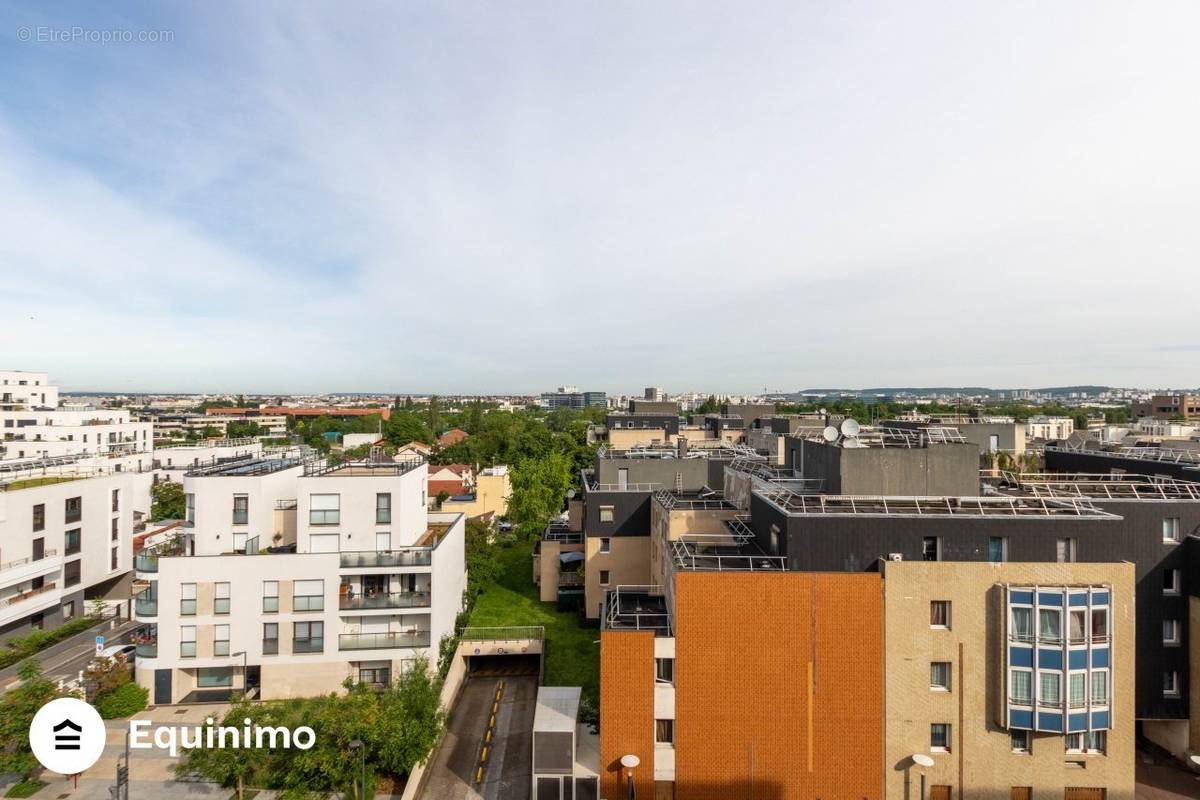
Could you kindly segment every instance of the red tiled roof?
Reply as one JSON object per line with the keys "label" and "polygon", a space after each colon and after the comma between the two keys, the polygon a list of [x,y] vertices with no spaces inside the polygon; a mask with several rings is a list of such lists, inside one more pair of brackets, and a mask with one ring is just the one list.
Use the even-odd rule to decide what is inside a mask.
{"label": "red tiled roof", "polygon": [[469,437],[468,433],[458,428],[453,428],[443,434],[438,439],[438,444],[443,447],[455,444]]}

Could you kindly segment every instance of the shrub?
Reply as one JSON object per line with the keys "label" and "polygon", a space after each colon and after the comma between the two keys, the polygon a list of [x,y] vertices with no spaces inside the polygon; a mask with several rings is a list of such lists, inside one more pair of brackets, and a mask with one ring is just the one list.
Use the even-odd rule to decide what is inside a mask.
{"label": "shrub", "polygon": [[97,624],[99,620],[88,615],[71,620],[52,630],[35,630],[22,637],[14,637],[8,640],[0,653],[0,669],[8,667],[49,646],[64,640]]}
{"label": "shrub", "polygon": [[5,796],[8,798],[26,798],[31,796],[37,792],[47,784],[37,779],[25,779],[11,786]]}
{"label": "shrub", "polygon": [[111,691],[98,695],[93,703],[103,719],[112,719],[129,717],[145,709],[148,702],[149,690],[134,683],[130,682],[122,684]]}

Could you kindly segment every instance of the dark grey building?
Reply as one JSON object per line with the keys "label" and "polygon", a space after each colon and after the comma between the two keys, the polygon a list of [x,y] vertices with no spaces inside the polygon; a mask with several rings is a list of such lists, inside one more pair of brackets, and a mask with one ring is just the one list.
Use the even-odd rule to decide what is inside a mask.
{"label": "dark grey building", "polygon": [[551,408],[566,407],[578,409],[597,406],[602,407],[607,404],[606,394],[602,392],[550,392],[541,394],[541,406]]}

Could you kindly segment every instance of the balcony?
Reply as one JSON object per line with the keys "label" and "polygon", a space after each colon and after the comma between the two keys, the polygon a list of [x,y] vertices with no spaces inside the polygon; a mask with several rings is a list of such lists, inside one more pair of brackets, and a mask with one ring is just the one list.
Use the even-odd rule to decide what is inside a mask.
{"label": "balcony", "polygon": [[134,615],[140,617],[156,617],[158,605],[156,597],[150,597],[150,591],[148,590],[134,597]]}
{"label": "balcony", "polygon": [[323,638],[312,638],[308,639],[293,639],[292,653],[320,653],[324,652],[324,643]]}
{"label": "balcony", "polygon": [[426,647],[430,645],[431,639],[430,630],[407,633],[398,632],[358,634],[339,634],[339,651]]}
{"label": "balcony", "polygon": [[2,612],[14,607],[22,604],[37,597],[56,591],[56,582],[49,582],[40,587],[23,592],[4,599],[0,600],[0,616],[5,616]]}
{"label": "balcony", "polygon": [[135,656],[140,659],[147,658],[152,659],[157,657],[158,651],[157,642],[155,642],[136,645]]}
{"label": "balcony", "polygon": [[41,557],[36,559],[29,557],[14,560],[0,564],[0,584],[9,585],[20,583],[38,576],[57,571],[61,567],[62,559],[56,550],[50,549],[45,551]]}
{"label": "balcony", "polygon": [[370,551],[344,553],[340,553],[340,566],[345,568],[430,566],[432,562],[432,551],[428,549],[417,549],[415,550],[374,552]]}
{"label": "balcony", "polygon": [[391,592],[365,595],[341,596],[339,600],[339,610],[397,609],[430,606],[432,595],[428,592]]}

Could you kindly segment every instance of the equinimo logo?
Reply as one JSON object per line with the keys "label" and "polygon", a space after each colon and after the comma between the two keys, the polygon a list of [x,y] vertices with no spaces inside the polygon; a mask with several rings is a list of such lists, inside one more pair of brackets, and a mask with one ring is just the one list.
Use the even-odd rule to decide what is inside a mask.
{"label": "equinimo logo", "polygon": [[104,722],[94,707],[80,699],[66,697],[53,700],[40,708],[33,718],[29,731],[30,746],[36,759],[48,770],[65,775],[79,774],[94,765],[103,753],[106,741],[106,730]]}

